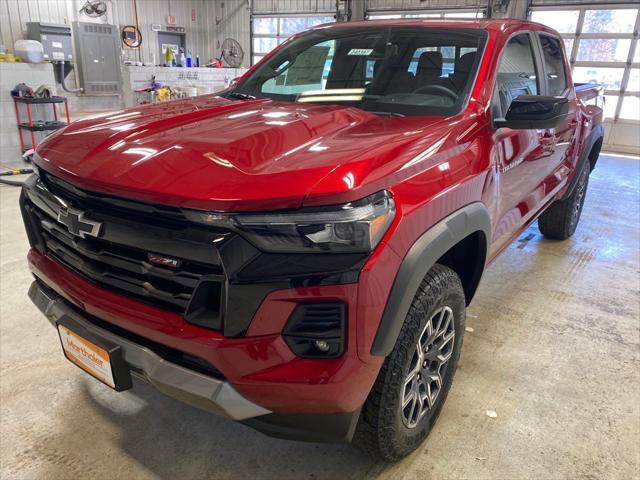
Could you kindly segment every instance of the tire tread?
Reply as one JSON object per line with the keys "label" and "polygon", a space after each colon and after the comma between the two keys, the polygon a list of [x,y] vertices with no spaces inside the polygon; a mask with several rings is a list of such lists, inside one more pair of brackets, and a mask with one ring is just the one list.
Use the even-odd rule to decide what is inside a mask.
{"label": "tire tread", "polygon": [[[575,205],[578,188],[574,188],[574,190],[570,196],[563,200],[557,200],[550,205],[542,214],[538,219],[538,228],[545,237],[556,240],[566,240],[574,234],[580,219],[579,216],[575,225],[571,226],[571,216]],[[587,174],[584,194],[586,197],[586,191],[589,179]],[[589,162],[585,162],[582,168],[589,168]],[[582,170],[578,174],[580,175],[584,174]],[[582,201],[584,202],[584,195]]]}
{"label": "tire tread", "polygon": [[[460,279],[454,271],[442,265],[436,264],[427,274],[419,286],[393,350],[385,360],[362,411],[354,437],[354,443],[368,455],[388,461],[394,461],[403,457],[419,446],[429,432],[438,415],[449,388],[443,392],[443,400],[439,405],[423,434],[410,438],[408,443],[399,441],[398,428],[404,428],[396,422],[395,402],[403,377],[404,362],[414,345],[415,332],[420,329],[422,318],[428,309],[444,291],[455,290],[464,298],[463,288]],[[464,313],[461,322],[461,331],[464,332]],[[457,357],[451,360],[457,362]],[[455,369],[455,363],[451,366]]]}

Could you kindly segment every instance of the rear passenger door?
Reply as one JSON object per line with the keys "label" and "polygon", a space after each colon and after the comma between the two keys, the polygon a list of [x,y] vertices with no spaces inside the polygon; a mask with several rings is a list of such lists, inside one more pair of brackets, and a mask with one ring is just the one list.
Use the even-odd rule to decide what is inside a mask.
{"label": "rear passenger door", "polygon": [[548,188],[553,188],[565,178],[573,167],[576,144],[576,128],[578,124],[578,107],[574,89],[570,87],[568,80],[569,76],[568,65],[562,48],[563,42],[558,38],[546,33],[539,33],[538,35],[545,91],[547,96],[561,96],[569,99],[569,113],[564,122],[559,126],[546,132],[547,137],[554,142],[549,147],[551,155],[552,176],[548,180]]}

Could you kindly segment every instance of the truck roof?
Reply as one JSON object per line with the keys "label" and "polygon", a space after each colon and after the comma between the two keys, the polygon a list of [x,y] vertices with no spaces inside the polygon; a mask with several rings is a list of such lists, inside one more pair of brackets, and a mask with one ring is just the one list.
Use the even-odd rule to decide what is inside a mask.
{"label": "truck roof", "polygon": [[313,28],[342,28],[365,27],[373,28],[383,26],[390,27],[394,26],[403,27],[422,27],[465,28],[475,28],[501,32],[510,32],[514,30],[523,30],[544,31],[558,35],[556,31],[542,24],[522,19],[475,19],[453,18],[448,19],[432,18],[407,18],[403,19],[389,19],[369,20],[354,22],[328,23]]}

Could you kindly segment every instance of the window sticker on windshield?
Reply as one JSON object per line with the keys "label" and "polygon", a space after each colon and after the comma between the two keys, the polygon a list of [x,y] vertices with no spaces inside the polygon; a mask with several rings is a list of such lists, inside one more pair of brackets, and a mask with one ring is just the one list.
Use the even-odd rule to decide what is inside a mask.
{"label": "window sticker on windshield", "polygon": [[349,56],[366,56],[370,55],[373,51],[373,49],[352,48],[348,53]]}

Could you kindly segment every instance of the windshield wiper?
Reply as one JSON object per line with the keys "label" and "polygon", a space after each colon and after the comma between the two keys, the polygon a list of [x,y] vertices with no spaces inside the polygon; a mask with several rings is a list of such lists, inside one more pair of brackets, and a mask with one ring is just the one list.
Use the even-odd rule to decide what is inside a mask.
{"label": "windshield wiper", "polygon": [[252,95],[242,93],[238,92],[231,92],[226,95],[229,97],[234,98],[242,100],[249,100],[256,99],[256,97]]}

